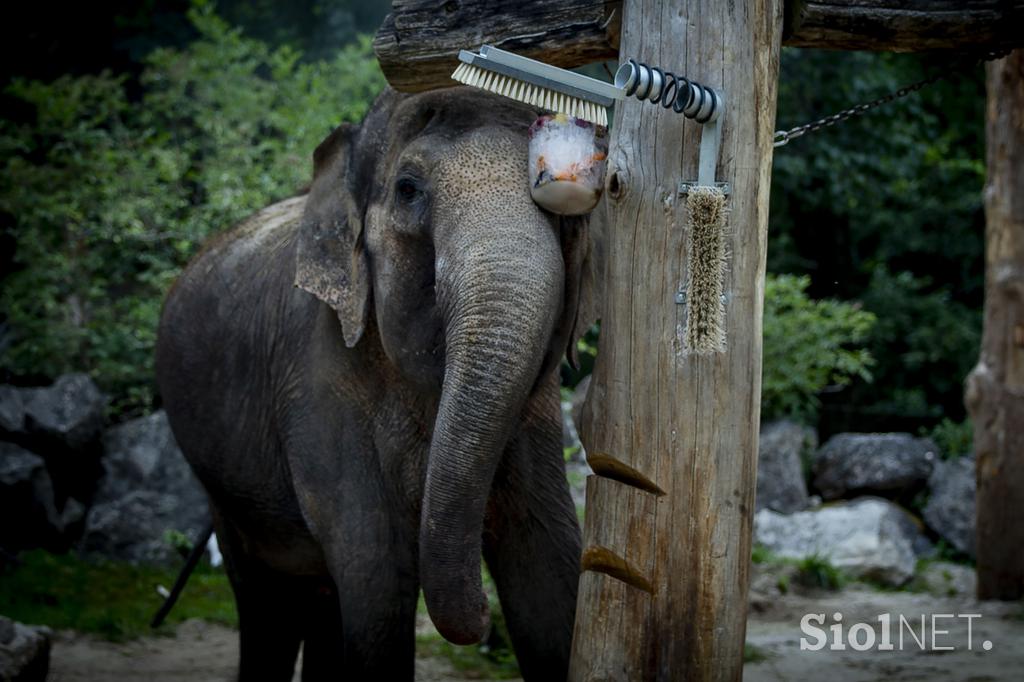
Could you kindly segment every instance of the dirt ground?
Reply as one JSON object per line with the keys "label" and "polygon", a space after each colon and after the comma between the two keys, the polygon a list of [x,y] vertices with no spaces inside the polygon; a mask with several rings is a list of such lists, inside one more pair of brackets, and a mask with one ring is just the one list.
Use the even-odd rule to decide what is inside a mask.
{"label": "dirt ground", "polygon": [[[178,627],[174,637],[150,637],[124,643],[111,643],[91,636],[65,631],[56,634],[51,654],[50,682],[227,682],[234,679],[237,666],[237,632],[226,627],[190,619]],[[466,679],[443,657],[418,657],[416,661],[416,680],[426,682],[458,682]],[[298,682],[301,676],[300,664],[293,679]]]}
{"label": "dirt ground", "polygon": [[[995,682],[1020,679],[1024,664],[1024,621],[1020,604],[980,603],[972,599],[850,589],[840,592],[757,599],[752,605],[747,638],[765,658],[745,665],[745,679],[753,682],[800,681],[828,676],[828,682],[856,682],[938,680],[973,682]],[[233,630],[197,621],[189,621],[179,627],[175,637],[157,637],[116,644],[69,632],[58,633],[53,647],[50,679],[56,682],[224,682],[233,678],[237,652],[237,635]],[[936,635],[938,645],[956,645],[955,651],[922,651],[906,633],[903,651],[815,651],[800,651],[800,619],[807,613],[827,613],[824,629],[833,623],[832,613],[842,612],[844,627],[860,621],[878,626],[877,615],[889,613],[897,624],[900,615],[917,624],[922,614],[981,614],[972,621],[972,650],[967,650],[965,619],[941,619],[938,626],[950,632]],[[466,680],[445,658],[418,658],[415,679],[426,682]],[[986,652],[981,643],[991,641],[992,648]],[[894,625],[893,643],[898,644],[898,631]]]}

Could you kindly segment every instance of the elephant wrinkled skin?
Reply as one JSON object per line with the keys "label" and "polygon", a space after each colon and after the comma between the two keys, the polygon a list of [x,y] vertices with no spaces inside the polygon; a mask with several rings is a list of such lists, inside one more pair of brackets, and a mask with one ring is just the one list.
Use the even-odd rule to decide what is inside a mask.
{"label": "elephant wrinkled skin", "polygon": [[207,491],[240,615],[241,680],[289,680],[302,642],[304,679],[412,679],[415,613],[420,586],[438,631],[455,643],[479,642],[489,624],[480,575],[481,554],[494,577],[515,651],[526,679],[566,678],[579,569],[580,533],[563,468],[557,363],[590,321],[591,248],[586,218],[558,219],[531,202],[526,179],[527,129],[537,112],[476,90],[458,89],[417,95],[381,94],[360,126],[341,125],[316,149],[310,193],[266,208],[206,248],[182,274],[166,302],[159,329],[156,373],[175,436]]}

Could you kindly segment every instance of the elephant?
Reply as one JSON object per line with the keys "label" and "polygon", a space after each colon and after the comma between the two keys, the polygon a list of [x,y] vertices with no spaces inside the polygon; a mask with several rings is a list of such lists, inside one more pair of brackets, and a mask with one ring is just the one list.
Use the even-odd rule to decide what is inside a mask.
{"label": "elephant", "polygon": [[489,628],[489,610],[481,579],[481,556],[492,575],[522,674],[527,680],[566,679],[582,550],[579,525],[564,473],[558,366],[593,319],[596,250],[586,217],[557,217],[529,199],[526,132],[537,110],[475,89],[461,87],[413,95],[384,90],[359,124],[339,125],[313,152],[313,180],[306,193],[271,205],[205,246],[180,275],[166,298],[158,329],[156,372],[161,398],[182,451],[205,489],[239,613],[240,680],[290,680],[302,645],[302,679],[412,679],[414,671],[416,610],[420,588],[431,619],[442,636],[458,645],[479,642]]}

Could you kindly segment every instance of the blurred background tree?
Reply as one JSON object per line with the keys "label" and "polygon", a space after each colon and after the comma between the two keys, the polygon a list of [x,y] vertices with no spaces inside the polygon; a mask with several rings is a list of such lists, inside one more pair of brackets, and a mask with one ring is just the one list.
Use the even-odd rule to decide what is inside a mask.
{"label": "blurred background tree", "polygon": [[[168,0],[117,1],[101,6],[23,7],[1,27],[0,162],[0,381],[40,384],[70,369],[87,369],[114,398],[115,419],[151,409],[159,403],[151,377],[151,352],[162,293],[204,239],[266,204],[297,192],[309,181],[311,149],[339,121],[358,120],[383,84],[367,42],[389,8],[389,1],[301,0],[292,3]],[[769,253],[769,278],[765,328],[764,417],[794,416],[818,425],[824,436],[839,430],[917,430],[942,424],[943,433],[964,433],[961,382],[977,356],[982,298],[983,77],[979,68],[969,70],[871,114],[795,141],[775,153]],[[938,57],[784,50],[777,126],[784,129],[883,94],[945,67]],[[583,343],[585,370],[596,352],[596,328]],[[566,371],[562,376],[573,386],[582,375]]]}

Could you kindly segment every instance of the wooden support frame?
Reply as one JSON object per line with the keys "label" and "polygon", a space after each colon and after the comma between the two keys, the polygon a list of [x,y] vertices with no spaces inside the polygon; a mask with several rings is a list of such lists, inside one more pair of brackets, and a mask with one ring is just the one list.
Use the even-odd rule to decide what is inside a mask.
{"label": "wooden support frame", "polygon": [[[476,48],[486,43],[568,69],[601,60],[618,60],[622,0],[524,0],[517,2],[494,2],[490,0],[396,0],[373,44],[384,75],[395,89],[412,92],[455,85],[450,79],[459,49]],[[992,49],[1024,46],[1024,0],[975,0],[967,4],[959,0],[787,0],[782,44],[793,46],[834,49],[900,51]]]}
{"label": "wooden support frame", "polygon": [[623,49],[638,58],[680,72],[726,93],[717,179],[731,184],[727,234],[729,261],[725,278],[726,352],[707,355],[688,354],[683,342],[687,306],[676,303],[676,294],[686,279],[687,199],[677,193],[679,180],[697,178],[701,126],[665,108],[630,98],[617,106],[609,155],[609,256],[600,351],[580,433],[596,475],[588,478],[584,550],[570,680],[740,680],[742,672],[760,407],[762,316],[770,173],[782,21],[781,0],[734,4],[711,0],[627,0],[622,33]]}
{"label": "wooden support frame", "polygon": [[986,137],[987,167],[984,195],[986,219],[986,280],[983,339],[978,363],[966,380],[965,403],[974,426],[977,491],[976,547],[977,555],[977,595],[979,599],[1024,599],[1024,526],[1020,521],[1020,511],[1024,506],[1024,301],[1024,50],[1016,50],[1006,57],[986,65],[987,85]]}
{"label": "wooden support frame", "polygon": [[[726,284],[727,352],[698,358],[681,353],[679,333],[685,312],[675,302],[676,289],[683,280],[685,217],[677,180],[696,176],[698,127],[665,110],[629,99],[618,106],[609,164],[610,258],[601,350],[582,431],[595,474],[589,481],[585,546],[570,680],[646,679],[733,680],[741,679],[759,414],[762,315],[769,177],[780,45],[851,50],[990,50],[1024,46],[1024,0],[787,0],[726,3],[715,0],[624,0],[592,0],[526,0],[516,4],[479,0],[398,0],[373,44],[384,73],[397,90],[418,91],[450,86],[457,50],[487,43],[566,68],[618,57],[620,38],[625,53],[723,90],[729,102],[717,179],[729,182],[731,259]],[[1016,441],[1022,418],[1021,256],[1020,148],[1024,58],[1019,51],[989,70],[989,160],[987,278],[985,332],[980,363],[968,382],[967,403],[976,424],[979,493],[978,538],[979,596],[1020,598],[1024,575],[1011,509],[1024,497],[1024,465]]]}

